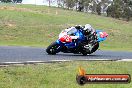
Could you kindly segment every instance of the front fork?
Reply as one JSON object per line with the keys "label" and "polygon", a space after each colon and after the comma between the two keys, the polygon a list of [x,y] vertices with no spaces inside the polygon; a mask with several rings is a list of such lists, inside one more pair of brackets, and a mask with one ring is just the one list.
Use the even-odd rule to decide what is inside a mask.
{"label": "front fork", "polygon": [[60,46],[57,47],[57,52],[60,52],[62,48],[63,44],[61,41],[57,40],[56,39],[56,43]]}

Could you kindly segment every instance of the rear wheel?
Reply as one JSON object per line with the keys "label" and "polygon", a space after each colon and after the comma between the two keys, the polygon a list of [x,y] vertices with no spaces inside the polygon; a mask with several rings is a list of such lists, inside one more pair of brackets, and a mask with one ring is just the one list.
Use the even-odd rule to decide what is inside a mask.
{"label": "rear wheel", "polygon": [[93,48],[92,47],[91,53],[95,52],[99,47],[99,43],[97,42]]}
{"label": "rear wheel", "polygon": [[82,52],[83,56],[85,56],[89,53],[86,52]]}
{"label": "rear wheel", "polygon": [[55,55],[57,52],[57,48],[60,46],[55,42],[54,42],[48,46],[46,50],[47,53],[51,55]]}
{"label": "rear wheel", "polygon": [[85,56],[88,54],[91,54],[96,51],[99,47],[99,43],[96,43],[92,49],[90,50],[87,48],[83,48],[83,49],[81,53]]}

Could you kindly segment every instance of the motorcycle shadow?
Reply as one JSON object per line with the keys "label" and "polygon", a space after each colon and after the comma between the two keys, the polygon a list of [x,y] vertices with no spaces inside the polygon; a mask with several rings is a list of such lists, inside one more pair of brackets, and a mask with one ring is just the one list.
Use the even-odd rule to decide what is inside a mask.
{"label": "motorcycle shadow", "polygon": [[94,57],[92,56],[96,57],[95,56],[99,57],[100,55],[93,54],[89,54],[85,56],[81,54],[75,54],[63,53],[59,53],[55,55],[60,56],[74,56],[85,57],[89,56],[90,57]]}
{"label": "motorcycle shadow", "polygon": [[100,59],[105,59],[103,58],[108,59],[112,59],[110,58],[117,59],[121,59],[119,57],[115,56],[108,55],[96,54],[98,53],[89,54],[85,56],[81,54],[77,54],[67,53],[59,53],[55,55],[51,55],[51,56],[58,57],[77,57],[81,58],[81,57],[85,58],[89,58],[93,59],[91,58]]}

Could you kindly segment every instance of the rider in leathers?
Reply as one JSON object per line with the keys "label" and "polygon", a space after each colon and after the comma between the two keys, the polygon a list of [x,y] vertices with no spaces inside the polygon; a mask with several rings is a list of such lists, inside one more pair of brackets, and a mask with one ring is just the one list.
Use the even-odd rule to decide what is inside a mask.
{"label": "rider in leathers", "polygon": [[[85,42],[85,46],[83,47],[88,48],[91,50],[92,48],[92,44],[95,42],[97,42],[97,38],[95,30],[90,24],[86,24],[85,26],[78,25],[65,29],[67,31],[71,31],[73,30],[73,32],[75,32],[75,30],[79,30],[82,31],[83,34],[86,39],[84,42]],[[68,36],[69,35],[70,35],[71,39],[72,37],[73,42],[75,42],[75,45],[78,40],[80,36],[78,35],[75,36],[74,34],[75,33],[70,33],[68,34],[69,33],[67,32]],[[82,43],[79,43],[80,46],[82,46]],[[90,49],[90,47],[91,47],[91,48]]]}
{"label": "rider in leathers", "polygon": [[[70,28],[71,30],[75,28],[78,30],[82,31],[83,35],[86,37],[86,41],[90,42],[91,40],[96,41],[97,39],[96,33],[94,28],[89,24],[84,25],[86,26],[77,25],[73,27]],[[77,36],[69,35],[71,36],[73,40],[75,40],[79,38],[79,36]]]}

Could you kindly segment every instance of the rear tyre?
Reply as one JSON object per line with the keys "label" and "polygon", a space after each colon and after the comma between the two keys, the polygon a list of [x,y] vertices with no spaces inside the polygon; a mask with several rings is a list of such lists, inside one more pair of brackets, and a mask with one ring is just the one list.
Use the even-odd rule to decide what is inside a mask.
{"label": "rear tyre", "polygon": [[91,52],[92,53],[96,51],[99,47],[99,43],[97,42],[95,46],[93,48]]}
{"label": "rear tyre", "polygon": [[99,47],[99,43],[96,43],[92,49],[92,50],[87,49],[83,49],[83,51],[81,52],[85,57],[87,54],[91,54],[96,51]]}
{"label": "rear tyre", "polygon": [[46,50],[46,52],[50,55],[55,55],[57,52],[57,48],[60,46],[55,42],[54,42],[48,46]]}
{"label": "rear tyre", "polygon": [[87,56],[88,53],[86,52],[82,52],[83,56]]}

